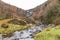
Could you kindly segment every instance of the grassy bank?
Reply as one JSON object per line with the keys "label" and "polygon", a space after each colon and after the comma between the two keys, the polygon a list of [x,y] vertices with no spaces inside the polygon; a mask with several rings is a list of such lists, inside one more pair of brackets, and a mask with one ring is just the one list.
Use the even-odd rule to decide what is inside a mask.
{"label": "grassy bank", "polygon": [[0,33],[4,33],[13,32],[18,30],[22,30],[28,28],[30,26],[28,25],[24,25],[26,26],[21,25],[20,27],[20,25],[8,24],[9,26],[10,27],[6,28],[1,27],[1,24],[0,27]]}
{"label": "grassy bank", "polygon": [[[8,23],[8,21],[12,20],[12,19],[5,19],[5,20],[0,20],[0,33],[10,33],[10,32],[13,32],[19,30],[19,31],[28,28],[28,27],[31,27],[29,26],[30,24],[26,24],[26,25],[17,25],[17,24]],[[2,27],[2,24],[6,24],[8,26],[7,28]],[[32,25],[31,26],[32,26]]]}
{"label": "grassy bank", "polygon": [[39,33],[35,36],[35,40],[60,40],[60,25],[57,26],[53,28],[50,27],[46,29],[40,33]]}

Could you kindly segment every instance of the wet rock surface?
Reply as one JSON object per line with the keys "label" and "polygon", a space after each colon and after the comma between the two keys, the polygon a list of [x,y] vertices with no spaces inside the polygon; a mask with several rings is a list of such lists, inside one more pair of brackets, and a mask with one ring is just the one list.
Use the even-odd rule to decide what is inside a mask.
{"label": "wet rock surface", "polygon": [[[23,30],[19,31],[15,31],[15,32],[11,34],[14,34],[10,37],[5,37],[4,39],[1,35],[2,38],[0,38],[2,40],[34,40],[34,35],[35,37],[36,33],[40,32],[46,27],[44,25],[40,25],[38,26],[30,27],[30,28]],[[9,35],[10,35],[10,34],[9,33]]]}

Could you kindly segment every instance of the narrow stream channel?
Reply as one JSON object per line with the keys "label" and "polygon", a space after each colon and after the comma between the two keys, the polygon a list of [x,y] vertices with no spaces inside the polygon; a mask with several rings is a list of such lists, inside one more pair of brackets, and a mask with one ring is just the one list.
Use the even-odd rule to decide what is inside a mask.
{"label": "narrow stream channel", "polygon": [[30,27],[30,28],[23,30],[19,31],[15,31],[13,34],[13,36],[9,38],[10,37],[4,38],[3,39],[0,33],[0,40],[34,40],[34,36],[39,32],[41,32],[41,30],[42,30],[46,27],[44,25],[40,25],[38,26]]}

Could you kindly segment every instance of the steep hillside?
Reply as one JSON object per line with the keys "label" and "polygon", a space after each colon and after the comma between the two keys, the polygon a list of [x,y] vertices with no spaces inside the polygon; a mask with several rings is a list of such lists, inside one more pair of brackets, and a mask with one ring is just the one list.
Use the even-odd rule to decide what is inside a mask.
{"label": "steep hillside", "polygon": [[23,18],[24,17],[24,13],[25,11],[23,9],[19,8],[16,7],[3,2],[4,1],[0,1],[0,19],[4,19],[13,18]]}
{"label": "steep hillside", "polygon": [[57,23],[58,24],[60,24],[60,22],[60,21],[59,22],[59,23],[57,22],[60,18],[60,0],[55,0],[51,1],[53,0],[49,0],[39,6],[35,7],[37,8],[31,9],[28,11],[32,12],[32,17],[31,15],[30,19],[35,21],[38,20],[43,23],[46,24],[50,24],[55,23],[56,24],[56,21]]}
{"label": "steep hillside", "polygon": [[[60,40],[60,0],[49,0],[47,2],[41,5],[42,7],[40,7],[41,9],[39,12],[36,13],[37,15],[40,14],[41,16],[37,16],[38,21],[40,19],[41,22],[44,24],[55,24],[55,26],[52,26],[50,25],[50,26],[48,26],[48,28],[47,28],[41,32],[39,33],[35,36],[35,40]],[[44,5],[43,7],[42,5]],[[42,13],[40,11],[42,11]],[[42,16],[41,14],[43,14]],[[39,13],[37,14],[37,13]],[[38,9],[37,10],[38,10]],[[36,16],[36,15],[35,15]],[[33,17],[33,16],[32,17]]]}
{"label": "steep hillside", "polygon": [[[51,1],[53,0],[49,0],[44,3],[32,9],[28,10],[24,10],[20,8],[18,8],[14,6],[7,4],[1,1],[0,2],[0,19],[4,19],[13,18],[19,18],[17,19],[21,18],[25,19],[26,22],[31,23],[35,23],[39,24],[39,22],[42,22],[44,24],[54,24],[52,23],[56,24],[60,24],[60,20],[59,22],[60,18],[60,0],[55,0]],[[57,23],[57,21],[58,21],[58,22]]]}

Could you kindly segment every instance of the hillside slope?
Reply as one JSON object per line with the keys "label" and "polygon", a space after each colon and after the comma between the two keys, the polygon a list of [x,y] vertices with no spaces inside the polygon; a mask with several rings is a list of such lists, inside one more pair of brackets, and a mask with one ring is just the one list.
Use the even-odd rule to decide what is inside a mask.
{"label": "hillside slope", "polygon": [[0,19],[4,19],[13,18],[23,18],[24,17],[24,13],[25,11],[23,9],[15,7],[15,6],[8,4],[2,1],[0,1]]}
{"label": "hillside slope", "polygon": [[[41,19],[41,22],[45,24],[55,24],[57,26],[51,26],[51,25],[47,27],[49,28],[47,28],[41,32],[37,34],[36,33],[35,40],[60,40],[60,0],[48,0],[47,5],[46,7],[46,4],[44,9],[46,10],[44,12],[42,8],[42,10],[43,14],[42,12],[43,15],[40,14],[41,16],[42,17],[38,16],[39,20],[40,19]],[[43,6],[45,4],[44,2]],[[48,4],[48,2],[49,2],[49,3]],[[40,11],[41,11],[41,10],[40,9]],[[39,14],[39,13],[38,12],[38,14]],[[40,18],[39,18],[39,17],[40,17]]]}
{"label": "hillside slope", "polygon": [[[37,20],[45,24],[50,24],[55,23],[55,25],[58,20],[60,20],[60,6],[60,0],[55,0],[51,1],[53,0],[49,0],[44,3],[40,5],[33,9],[28,10],[32,12],[32,17],[31,15],[30,19],[36,21]],[[56,24],[60,24],[60,22],[60,21],[59,22],[59,23]]]}
{"label": "hillside slope", "polygon": [[[1,1],[0,2],[0,19],[4,19],[13,18],[19,18],[17,19],[21,18],[26,20],[25,21],[30,23],[31,22],[31,23],[35,23],[42,22],[44,24],[60,24],[60,20],[59,22],[60,18],[60,0],[55,0],[51,1],[53,0],[49,0],[44,3],[32,9],[28,10],[24,10],[20,8],[18,8],[14,6],[7,4]],[[28,12],[29,17],[26,17],[26,16]],[[30,13],[31,13],[31,14],[30,15]],[[36,22],[37,21],[39,22]],[[57,21],[58,21],[58,22],[57,23]],[[29,21],[29,20],[30,20],[30,21]]]}

